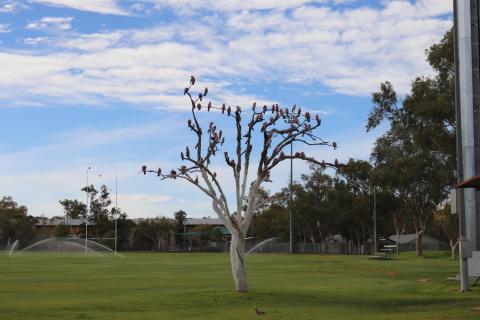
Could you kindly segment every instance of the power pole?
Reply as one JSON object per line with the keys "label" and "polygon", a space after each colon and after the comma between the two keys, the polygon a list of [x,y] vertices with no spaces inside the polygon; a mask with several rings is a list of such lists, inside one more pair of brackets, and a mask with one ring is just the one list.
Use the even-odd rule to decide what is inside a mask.
{"label": "power pole", "polygon": [[86,205],[85,224],[85,254],[87,254],[88,250],[88,223],[89,203],[89,171],[92,169],[89,166],[86,172]]}
{"label": "power pole", "polygon": [[[290,144],[290,177],[289,200],[289,250],[291,254],[295,252],[294,248],[293,233],[292,213],[293,201],[293,140]],[[292,113],[285,118],[285,122],[290,124],[294,123],[295,119],[295,118]]]}
{"label": "power pole", "polygon": [[[456,126],[457,148],[457,169],[459,182],[480,174],[480,149],[476,146],[480,145],[480,74],[479,70],[480,58],[479,0],[454,0],[455,61],[456,77]],[[477,203],[480,203],[479,193],[474,189],[461,189],[457,191],[459,221],[460,267],[461,291],[469,291],[469,280],[468,259],[472,257],[472,252],[478,250],[480,231],[477,224],[478,208]]]}
{"label": "power pole", "polygon": [[289,210],[289,221],[290,241],[290,253],[294,253],[293,242],[293,228],[292,217],[293,197],[293,160],[292,155],[293,157],[293,141],[290,145],[290,151],[291,155],[290,162],[290,189]]}
{"label": "power pole", "polygon": [[115,253],[117,253],[117,229],[118,211],[118,177],[116,172],[115,175]]}
{"label": "power pole", "polygon": [[377,251],[378,253],[377,238],[377,231],[376,206],[376,188],[374,184],[373,187],[373,222],[374,224],[373,229],[374,233],[373,238],[374,247],[373,249],[373,253],[374,255]]}

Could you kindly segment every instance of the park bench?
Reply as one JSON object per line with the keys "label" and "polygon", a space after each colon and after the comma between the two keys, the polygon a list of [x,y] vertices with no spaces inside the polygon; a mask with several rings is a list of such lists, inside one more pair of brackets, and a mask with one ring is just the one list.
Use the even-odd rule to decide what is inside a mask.
{"label": "park bench", "polygon": [[396,245],[384,245],[382,249],[380,249],[380,251],[371,256],[369,256],[369,259],[384,260],[388,260],[395,259],[396,257]]}
{"label": "park bench", "polygon": [[388,259],[395,259],[396,257],[396,245],[384,245],[382,249],[379,249],[387,255]]}

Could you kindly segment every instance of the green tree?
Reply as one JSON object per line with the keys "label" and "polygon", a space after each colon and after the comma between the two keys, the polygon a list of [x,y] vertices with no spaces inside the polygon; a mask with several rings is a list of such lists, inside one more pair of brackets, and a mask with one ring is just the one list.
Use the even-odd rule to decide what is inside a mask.
{"label": "green tree", "polygon": [[175,220],[164,217],[157,217],[143,220],[136,226],[135,231],[137,234],[143,236],[150,241],[153,246],[156,250],[160,250],[165,249],[169,246],[175,243]]}
{"label": "green tree", "polygon": [[441,41],[427,50],[427,60],[436,72],[435,77],[419,77],[413,81],[411,93],[406,96],[401,105],[397,105],[398,99],[392,84],[388,82],[381,84],[380,91],[373,94],[374,107],[368,118],[367,130],[372,130],[384,120],[390,121],[390,130],[377,140],[372,156],[377,167],[376,176],[381,185],[403,202],[402,205],[411,218],[417,237],[417,255],[422,255],[422,236],[433,219],[433,212],[446,197],[448,188],[454,183],[455,163],[454,82],[453,43],[452,31],[448,31]]}
{"label": "green tree", "polygon": [[[81,191],[88,192],[89,198],[89,221],[94,223],[89,232],[97,237],[106,237],[108,232],[108,237],[112,236],[112,231],[114,227],[114,219],[123,217],[126,218],[126,213],[123,213],[120,208],[116,208],[112,206],[112,201],[110,198],[110,193],[106,185],[102,185],[99,191],[92,185],[82,188]],[[76,199],[65,199],[58,202],[62,205],[67,218],[85,218],[86,204]]]}
{"label": "green tree", "polygon": [[302,178],[306,194],[305,201],[309,209],[304,211],[301,219],[309,235],[310,240],[314,245],[317,238],[323,245],[328,237],[332,234],[334,214],[330,207],[331,206],[330,195],[333,189],[333,180],[329,175],[325,174],[323,168],[316,166],[311,166],[311,171],[309,175],[303,175]]}
{"label": "green tree", "polygon": [[176,222],[176,232],[182,233],[183,231],[184,233],[184,229],[186,222],[187,218],[187,214],[186,212],[182,210],[179,210],[174,213],[174,218]]}
{"label": "green tree", "polygon": [[351,220],[356,222],[359,225],[353,233],[358,243],[361,243],[361,252],[366,253],[366,249],[367,242],[373,234],[372,230],[373,212],[373,187],[375,186],[375,182],[373,179],[373,167],[368,161],[350,159],[349,160],[345,167],[339,168],[338,174],[345,182],[345,186],[351,195],[352,201],[352,207],[349,211],[352,215]]}
{"label": "green tree", "polygon": [[90,204],[90,212],[91,218],[94,223],[94,229],[98,236],[103,236],[106,231],[110,229],[110,220],[112,219],[110,207],[112,203],[110,198],[110,194],[106,185],[102,185],[98,193],[94,188],[90,195],[91,195]]}
{"label": "green tree", "polygon": [[287,241],[289,238],[289,222],[288,209],[282,205],[276,204],[271,204],[271,205],[258,213],[255,217],[253,223],[252,230],[252,236],[262,239],[266,239],[274,237],[278,238],[282,241]]}
{"label": "green tree", "polygon": [[413,81],[410,94],[405,97],[401,106],[397,105],[398,100],[397,95],[390,82],[381,83],[380,91],[373,94],[374,107],[368,118],[367,130],[371,130],[378,126],[383,120],[388,120],[393,124],[400,123],[411,132],[413,141],[422,149],[438,153],[448,158],[452,180],[455,167],[455,76],[453,33],[450,29],[440,42],[431,46],[426,52],[428,62],[436,73],[433,77],[419,76]]}
{"label": "green tree", "polygon": [[410,216],[417,236],[416,248],[418,256],[422,255],[422,238],[428,226],[432,222],[434,209],[446,198],[449,183],[448,164],[445,157],[440,156],[436,153],[423,150],[414,142],[409,131],[398,125],[394,125],[390,131],[378,139],[372,155],[377,165],[376,174],[376,179],[383,188],[389,191],[402,201],[402,206]]}
{"label": "green tree", "polygon": [[64,199],[64,200],[59,201],[59,202],[62,206],[64,210],[65,216],[70,219],[85,218],[86,208],[86,207],[85,203],[75,200]]}
{"label": "green tree", "polygon": [[17,240],[19,241],[21,245],[26,245],[34,239],[36,231],[35,228],[35,218],[28,216],[28,212],[27,207],[18,205],[13,199],[12,197],[4,196],[0,201],[0,245],[8,247]]}

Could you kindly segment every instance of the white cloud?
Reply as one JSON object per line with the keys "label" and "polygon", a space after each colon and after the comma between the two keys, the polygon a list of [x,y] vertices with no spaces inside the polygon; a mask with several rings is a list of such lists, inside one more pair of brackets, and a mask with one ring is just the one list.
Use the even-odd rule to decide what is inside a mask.
{"label": "white cloud", "polygon": [[236,12],[246,10],[268,10],[272,9],[279,10],[283,10],[293,8],[310,3],[315,3],[319,4],[327,2],[326,0],[278,0],[274,1],[268,0],[232,0],[226,1],[206,0],[202,1],[192,0],[177,1],[173,0],[147,0],[146,2],[154,3],[156,8],[161,10],[167,7],[175,9],[178,12],[186,14],[191,14],[199,11],[208,10],[220,12]]}
{"label": "white cloud", "polygon": [[125,15],[129,14],[119,6],[115,0],[31,0],[31,2],[54,6],[63,7],[84,11],[94,12],[102,14]]}
{"label": "white cloud", "polygon": [[12,2],[7,2],[7,3],[0,5],[0,13],[9,13],[15,11],[16,7],[16,4]]}
{"label": "white cloud", "polygon": [[126,212],[130,218],[148,217],[165,216],[172,216],[173,211],[165,210],[165,204],[169,202],[173,202],[171,195],[146,194],[119,194],[118,197],[119,208]]}
{"label": "white cloud", "polygon": [[76,49],[89,52],[95,51],[102,50],[106,49],[115,45],[121,40],[125,32],[119,31],[108,33],[98,33],[82,35],[78,37],[68,40],[59,44],[61,46],[65,48],[72,49]]}
{"label": "white cloud", "polygon": [[129,7],[129,11],[131,12],[143,14],[147,14],[151,13],[151,10],[146,7],[144,3],[134,3]]}
{"label": "white cloud", "polygon": [[25,44],[30,45],[36,45],[43,44],[50,41],[50,38],[46,37],[27,37],[29,38],[25,38],[21,41]]}
{"label": "white cloud", "polygon": [[[277,1],[202,2],[205,7],[225,13],[219,16],[215,14],[199,17],[199,22],[181,21],[141,30],[116,30],[100,33],[61,36],[52,42],[51,54],[0,52],[0,85],[7,90],[0,91],[0,97],[14,105],[33,99],[32,103],[58,102],[101,104],[111,100],[158,107],[179,109],[186,105],[180,91],[191,73],[208,82],[218,101],[233,97],[231,83],[259,79],[266,82],[321,84],[336,92],[352,95],[367,95],[376,90],[380,82],[390,80],[401,93],[407,93],[412,78],[432,71],[425,61],[424,50],[441,38],[451,25],[451,18],[443,16],[450,13],[449,0],[389,1],[382,8],[363,7],[338,9],[329,5],[312,6],[301,0]],[[200,2],[183,3],[171,1],[160,1],[156,4],[180,10],[181,6],[197,8]],[[62,23],[69,29],[71,19],[62,22],[51,17],[46,21],[34,22],[36,28],[49,23]],[[235,94],[242,102],[254,97],[248,93]],[[273,10],[255,10],[268,8]]]}
{"label": "white cloud", "polygon": [[27,24],[26,28],[29,29],[51,29],[65,31],[71,29],[71,23],[74,19],[74,17],[45,17],[41,19]]}
{"label": "white cloud", "polygon": [[9,28],[9,25],[7,24],[0,24],[0,33],[7,33],[11,31]]}

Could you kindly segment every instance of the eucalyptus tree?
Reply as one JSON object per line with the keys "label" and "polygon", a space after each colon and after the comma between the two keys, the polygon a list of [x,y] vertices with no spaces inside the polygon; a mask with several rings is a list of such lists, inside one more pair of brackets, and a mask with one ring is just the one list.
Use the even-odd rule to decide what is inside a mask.
{"label": "eucalyptus tree", "polygon": [[[257,208],[263,206],[259,191],[263,183],[270,182],[271,173],[281,162],[291,159],[300,159],[326,167],[338,167],[338,161],[331,163],[317,160],[301,151],[291,155],[285,153],[292,143],[300,144],[329,146],[336,148],[336,142],[330,143],[313,134],[321,125],[321,120],[318,114],[314,116],[294,106],[291,110],[276,105],[259,107],[254,102],[250,112],[243,112],[240,106],[231,107],[224,104],[218,107],[204,100],[208,93],[207,87],[196,95],[192,93],[192,88],[195,84],[195,77],[192,76],[188,87],[183,90],[189,101],[192,118],[188,120],[187,125],[194,137],[195,146],[192,150],[187,146],[180,156],[185,163],[176,169],[165,172],[160,169],[150,171],[146,165],[142,167],[142,173],[153,172],[161,179],[182,179],[196,187],[210,198],[213,210],[224,223],[231,235],[230,258],[236,291],[248,291],[245,257],[245,237]],[[213,121],[205,128],[200,125],[197,113],[203,111],[216,111],[232,120],[234,128],[233,152],[224,151],[223,156],[226,166],[230,168],[234,179],[234,204],[229,204],[227,195],[211,165],[212,158],[219,154],[226,137]],[[260,141],[253,140],[256,132]],[[287,124],[284,119],[290,119]]]}
{"label": "eucalyptus tree", "polygon": [[135,233],[140,234],[150,241],[150,242],[156,250],[166,249],[175,243],[175,229],[176,221],[165,217],[158,217],[154,218],[150,218],[142,220],[138,224],[135,228]]}
{"label": "eucalyptus tree", "polygon": [[[89,210],[88,214],[94,225],[89,232],[94,232],[96,236],[103,237],[112,230],[114,220],[122,221],[126,219],[126,213],[119,208],[113,207],[111,197],[108,187],[106,185],[102,185],[98,191],[93,185],[82,187],[81,191],[89,193]],[[59,202],[63,208],[66,218],[78,219],[80,218],[85,219],[85,215],[87,211],[87,207],[85,203],[76,199],[64,199]]]}
{"label": "eucalyptus tree", "polygon": [[428,226],[432,223],[434,210],[445,199],[449,186],[448,160],[436,152],[421,149],[414,141],[411,133],[403,127],[397,124],[377,140],[372,156],[376,165],[376,178],[383,189],[391,193],[402,202],[404,213],[410,215],[417,236],[416,245],[417,255],[422,255],[422,239]]}
{"label": "eucalyptus tree", "polygon": [[375,186],[374,175],[374,168],[368,161],[349,159],[345,167],[341,168],[338,172],[338,176],[344,180],[347,188],[351,195],[353,200],[351,209],[352,219],[356,221],[357,225],[356,237],[358,242],[362,244],[360,246],[362,254],[366,252],[367,241],[373,234],[372,230],[374,198],[373,194]]}
{"label": "eucalyptus tree", "polygon": [[307,210],[302,214],[301,219],[309,235],[310,240],[314,245],[315,241],[316,237],[323,246],[327,237],[332,234],[334,219],[330,201],[330,196],[333,189],[333,180],[330,175],[326,174],[322,168],[312,164],[310,174],[302,176],[306,193],[306,198]]}
{"label": "eucalyptus tree", "polygon": [[86,207],[85,203],[75,199],[71,200],[72,199],[63,199],[65,200],[60,200],[59,202],[63,208],[66,217],[72,219],[74,219],[85,218],[86,208]]}
{"label": "eucalyptus tree", "polygon": [[447,191],[455,183],[455,87],[454,56],[453,33],[450,29],[439,43],[433,45],[427,51],[427,60],[435,72],[433,76],[419,76],[412,83],[411,92],[400,102],[391,82],[382,83],[379,91],[373,94],[374,107],[368,117],[367,130],[371,130],[385,120],[389,121],[390,129],[377,140],[372,156],[377,166],[378,177],[387,189],[403,202],[404,212],[410,215],[417,234],[417,254],[421,256],[421,240],[426,228],[433,218],[433,212],[447,196]]}
{"label": "eucalyptus tree", "polygon": [[263,239],[273,238],[273,237],[277,238],[281,241],[288,241],[289,237],[289,213],[287,207],[283,205],[277,203],[273,203],[255,215],[255,219],[256,220],[252,221],[251,234],[252,236]]}
{"label": "eucalyptus tree", "polygon": [[4,246],[8,247],[17,240],[19,240],[20,244],[24,245],[31,241],[35,236],[35,218],[28,215],[28,211],[27,206],[19,205],[14,201],[12,197],[6,196],[0,198],[0,246]]}
{"label": "eucalyptus tree", "polygon": [[174,218],[176,222],[176,232],[183,233],[181,232],[185,232],[185,227],[187,219],[187,214],[186,212],[182,210],[177,210],[179,211],[174,212]]}

